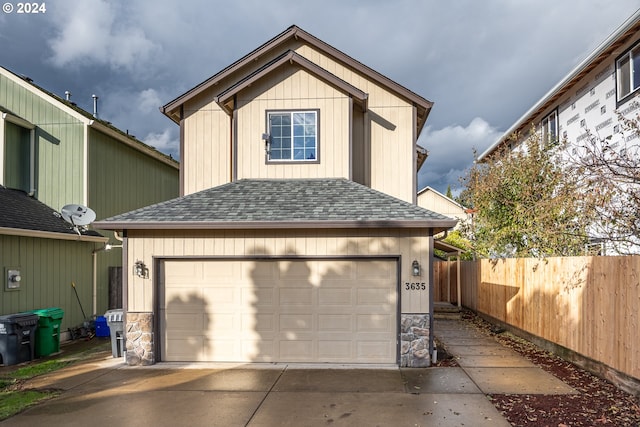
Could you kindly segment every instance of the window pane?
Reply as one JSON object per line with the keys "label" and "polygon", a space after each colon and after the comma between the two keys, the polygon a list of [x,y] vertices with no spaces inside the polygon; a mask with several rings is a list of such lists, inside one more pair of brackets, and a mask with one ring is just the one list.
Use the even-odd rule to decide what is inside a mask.
{"label": "window pane", "polygon": [[618,61],[618,93],[619,99],[629,94],[631,90],[630,85],[630,66],[629,57],[627,56]]}
{"label": "window pane", "polygon": [[269,113],[269,133],[271,137],[271,147],[269,159],[274,160],[316,160],[317,138],[317,112],[286,112],[284,113]]}
{"label": "window pane", "polygon": [[632,72],[633,80],[633,84],[632,91],[640,87],[640,47],[631,52],[633,64]]}

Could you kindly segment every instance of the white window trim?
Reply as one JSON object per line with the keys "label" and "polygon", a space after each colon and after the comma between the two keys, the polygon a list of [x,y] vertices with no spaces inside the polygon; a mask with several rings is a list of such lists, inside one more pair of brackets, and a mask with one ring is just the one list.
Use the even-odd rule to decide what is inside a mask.
{"label": "white window trim", "polygon": [[[622,101],[640,89],[640,84],[638,87],[634,87],[635,74],[633,65],[634,61],[634,57],[640,57],[640,42],[637,42],[622,55],[616,59],[616,90],[618,102]],[[629,67],[628,74],[629,81],[628,82],[629,91],[625,93],[622,93],[622,81],[621,62],[626,60],[627,67]]]}
{"label": "white window trim", "polygon": [[[318,109],[292,109],[290,110],[266,110],[266,120],[267,134],[271,131],[270,118],[271,115],[282,114],[290,114],[292,117],[294,113],[313,113],[315,116],[315,159],[297,159],[293,158],[294,154],[294,134],[292,128],[291,135],[291,159],[271,159],[271,134],[267,141],[266,162],[271,164],[276,163],[285,163],[289,164],[294,163],[303,163],[307,164],[314,163],[319,163],[320,141],[320,130],[319,126],[320,116]],[[294,124],[292,119],[291,125],[293,129]]]}

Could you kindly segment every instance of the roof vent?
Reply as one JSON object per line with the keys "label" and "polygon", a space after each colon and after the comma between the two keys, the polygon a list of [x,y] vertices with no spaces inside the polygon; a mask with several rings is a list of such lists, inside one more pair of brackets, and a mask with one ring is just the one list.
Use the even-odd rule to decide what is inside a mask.
{"label": "roof vent", "polygon": [[97,119],[98,117],[98,98],[100,98],[96,95],[94,94],[92,95],[93,101],[93,117]]}
{"label": "roof vent", "polygon": [[65,91],[65,97],[66,101],[70,101],[71,99],[72,93],[69,91]]}

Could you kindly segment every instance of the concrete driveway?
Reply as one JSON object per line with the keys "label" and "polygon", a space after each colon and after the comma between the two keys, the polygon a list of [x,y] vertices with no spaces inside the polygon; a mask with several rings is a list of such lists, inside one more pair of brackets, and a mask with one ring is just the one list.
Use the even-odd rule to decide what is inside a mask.
{"label": "concrete driveway", "polygon": [[30,385],[35,388],[53,388],[65,390],[61,396],[41,404],[3,422],[0,426],[24,427],[41,426],[109,426],[250,426],[463,426],[509,426],[485,396],[459,368],[402,369],[387,366],[362,368],[339,366],[323,369],[292,365],[202,365],[159,364],[149,367],[128,367],[119,359],[108,357],[73,366],[36,379]]}

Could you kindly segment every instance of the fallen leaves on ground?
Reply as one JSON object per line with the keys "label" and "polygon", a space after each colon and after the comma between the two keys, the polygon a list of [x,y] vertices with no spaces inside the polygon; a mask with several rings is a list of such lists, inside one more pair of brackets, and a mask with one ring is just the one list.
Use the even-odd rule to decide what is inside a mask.
{"label": "fallen leaves on ground", "polygon": [[498,342],[513,350],[575,389],[579,394],[567,395],[533,395],[495,394],[489,396],[494,405],[513,426],[538,426],[561,427],[590,426],[640,427],[640,400],[618,388],[610,382],[600,378],[557,356],[538,347],[530,342],[508,333],[494,333],[494,326],[470,312],[464,312],[464,319],[488,335],[493,335]]}

